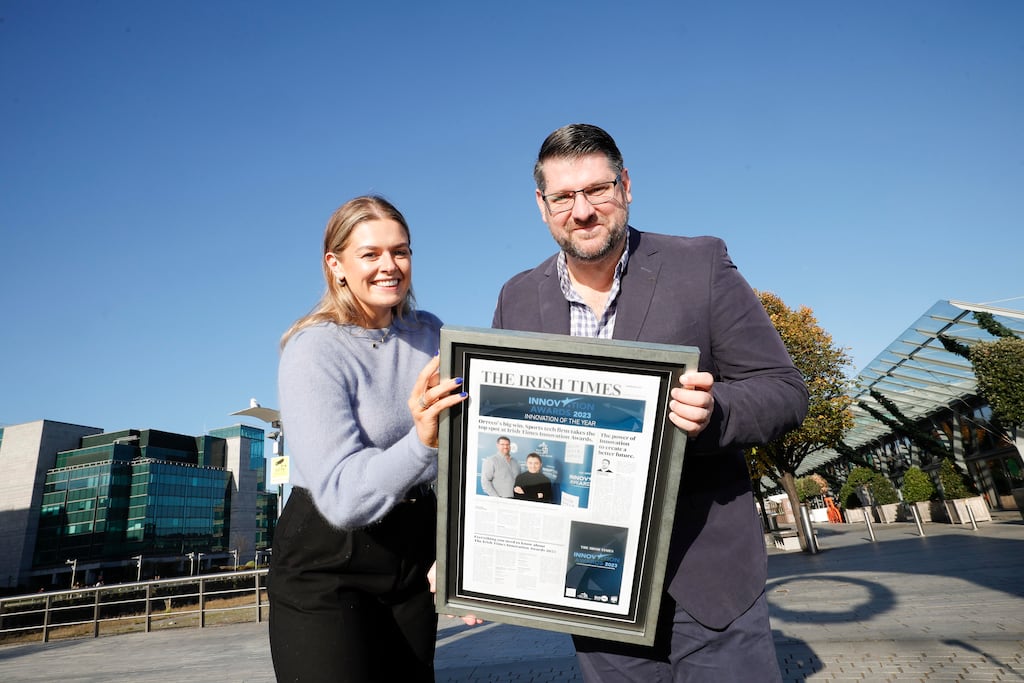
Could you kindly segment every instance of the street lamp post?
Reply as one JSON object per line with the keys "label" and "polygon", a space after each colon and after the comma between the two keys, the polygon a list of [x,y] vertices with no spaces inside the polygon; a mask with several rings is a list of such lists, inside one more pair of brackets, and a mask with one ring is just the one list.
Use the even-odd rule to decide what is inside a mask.
{"label": "street lamp post", "polygon": [[141,582],[141,572],[142,568],[143,556],[140,554],[131,558],[136,560],[137,566],[137,582]]}
{"label": "street lamp post", "polygon": [[190,569],[189,576],[194,575],[194,571],[195,565],[194,566],[195,556],[195,552],[190,552],[186,554],[190,561]]}
{"label": "street lamp post", "polygon": [[201,574],[202,572],[202,559],[205,553],[200,552],[198,553],[197,564],[197,574]]}
{"label": "street lamp post", "polygon": [[239,552],[237,548],[230,551],[233,557],[234,571],[238,571],[238,554]]}
{"label": "street lamp post", "polygon": [[73,588],[75,587],[75,582],[77,566],[77,558],[75,559],[67,559],[65,562],[66,565],[70,565],[72,568],[70,587]]}

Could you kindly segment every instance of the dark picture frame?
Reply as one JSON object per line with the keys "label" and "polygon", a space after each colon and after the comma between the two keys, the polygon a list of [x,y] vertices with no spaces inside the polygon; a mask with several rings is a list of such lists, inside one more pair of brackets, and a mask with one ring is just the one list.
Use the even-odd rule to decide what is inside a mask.
{"label": "dark picture frame", "polygon": [[[697,370],[699,351],[692,347],[466,327],[444,326],[440,336],[441,377],[462,377],[470,399],[443,414],[439,429],[439,447],[436,604],[439,614],[474,615],[481,619],[638,644],[653,644],[687,436],[667,419],[670,392],[684,372]],[[504,487],[517,470],[524,475],[514,480],[541,486],[518,486],[510,497],[483,484],[496,443],[504,438],[512,459]]]}

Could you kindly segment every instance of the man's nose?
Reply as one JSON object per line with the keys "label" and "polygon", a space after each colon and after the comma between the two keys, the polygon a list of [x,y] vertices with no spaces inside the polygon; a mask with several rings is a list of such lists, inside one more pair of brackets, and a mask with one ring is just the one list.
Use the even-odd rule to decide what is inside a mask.
{"label": "man's nose", "polygon": [[595,213],[595,209],[583,192],[577,192],[574,198],[574,203],[572,211],[572,217],[578,222],[589,218]]}

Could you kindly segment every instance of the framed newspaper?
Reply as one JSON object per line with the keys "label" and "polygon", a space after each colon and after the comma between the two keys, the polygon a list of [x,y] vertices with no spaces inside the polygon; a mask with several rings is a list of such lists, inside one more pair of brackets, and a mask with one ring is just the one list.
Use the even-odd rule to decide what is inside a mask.
{"label": "framed newspaper", "polygon": [[667,418],[669,393],[683,373],[697,368],[698,352],[696,348],[524,332],[445,326],[441,332],[441,377],[462,377],[470,398],[443,416],[439,434],[437,558],[437,611],[444,614],[478,616],[482,619],[639,644],[653,644],[686,438]]}

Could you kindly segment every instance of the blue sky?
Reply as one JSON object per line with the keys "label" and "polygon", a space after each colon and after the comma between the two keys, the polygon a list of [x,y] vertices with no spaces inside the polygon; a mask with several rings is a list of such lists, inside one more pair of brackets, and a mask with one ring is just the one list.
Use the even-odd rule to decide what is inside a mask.
{"label": "blue sky", "polygon": [[412,226],[418,303],[453,325],[488,326],[500,284],[555,251],[533,201],[532,164],[543,137],[562,124],[584,120],[605,127],[618,141],[633,181],[632,225],[654,232],[721,235],[752,286],[778,293],[790,306],[807,305],[861,369],[935,301],[949,298],[1024,308],[1024,4],[1018,1],[674,2],[361,3],[0,1],[0,425],[48,419],[113,429],[152,428],[195,434],[237,422],[228,413],[247,407],[250,396],[276,407],[277,342],[281,333],[316,302],[322,290],[319,242],[332,209],[358,193],[384,193],[404,211]]}

